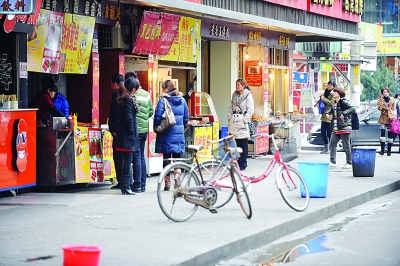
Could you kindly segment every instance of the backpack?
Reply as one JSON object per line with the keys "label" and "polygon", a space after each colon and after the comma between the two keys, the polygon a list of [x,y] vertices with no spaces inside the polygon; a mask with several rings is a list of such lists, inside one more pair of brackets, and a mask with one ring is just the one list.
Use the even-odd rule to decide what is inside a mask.
{"label": "backpack", "polygon": [[[359,128],[359,119],[357,114],[356,111],[353,114],[352,112],[351,119],[351,124],[352,130],[358,130]],[[342,102],[340,102],[341,106],[342,111],[343,110],[342,106]]]}

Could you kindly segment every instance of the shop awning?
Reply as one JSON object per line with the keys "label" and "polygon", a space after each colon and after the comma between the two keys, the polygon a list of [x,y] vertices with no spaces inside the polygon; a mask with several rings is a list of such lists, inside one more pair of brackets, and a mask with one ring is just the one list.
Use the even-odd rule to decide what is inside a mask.
{"label": "shop awning", "polygon": [[141,24],[136,40],[133,50],[133,54],[147,54],[164,55],[168,53],[176,35],[178,34],[179,24],[181,16],[179,15],[170,14],[157,12],[145,11],[142,19]]}

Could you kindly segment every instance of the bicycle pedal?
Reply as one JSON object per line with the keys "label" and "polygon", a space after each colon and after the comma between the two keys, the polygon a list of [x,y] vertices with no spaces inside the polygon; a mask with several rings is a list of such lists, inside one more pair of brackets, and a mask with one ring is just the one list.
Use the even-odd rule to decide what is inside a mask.
{"label": "bicycle pedal", "polygon": [[219,212],[216,210],[218,209],[211,209],[210,207],[209,211],[214,214]]}

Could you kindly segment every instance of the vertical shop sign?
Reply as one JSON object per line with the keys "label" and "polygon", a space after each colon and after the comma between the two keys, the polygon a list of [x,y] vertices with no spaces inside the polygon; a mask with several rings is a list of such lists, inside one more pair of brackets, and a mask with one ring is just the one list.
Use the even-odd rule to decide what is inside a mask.
{"label": "vertical shop sign", "polygon": [[92,105],[92,121],[94,125],[98,125],[99,123],[99,74],[100,76],[99,67],[99,54],[97,53],[92,53],[92,70],[93,74],[92,87],[92,98],[93,96]]}
{"label": "vertical shop sign", "polygon": [[268,47],[264,47],[264,56],[263,65],[264,63],[263,72],[263,101],[269,101],[269,71],[268,67],[269,57],[269,49]]}
{"label": "vertical shop sign", "polygon": [[177,15],[157,12],[144,11],[142,19],[140,28],[137,36],[134,48],[132,53],[141,54],[147,54],[164,55],[168,53],[174,39],[178,33],[178,29],[181,16]]}
{"label": "vertical shop sign", "polygon": [[289,100],[288,106],[289,112],[293,112],[293,78],[292,80],[293,72],[293,52],[291,49],[289,52],[289,67],[287,75],[284,77],[287,77],[289,86],[289,94],[288,92],[289,97],[288,102]]}
{"label": "vertical shop sign", "polygon": [[119,56],[119,74],[123,75],[124,77],[125,73],[125,60],[124,53],[120,53]]}
{"label": "vertical shop sign", "polygon": [[262,85],[263,75],[262,70],[262,66],[259,66],[259,61],[253,60],[249,61],[245,61],[245,78],[249,86],[260,86]]}
{"label": "vertical shop sign", "polygon": [[200,42],[201,38],[200,39],[201,20],[199,20],[182,16],[179,25],[179,31],[167,55],[161,58],[161,60],[172,61],[187,62],[192,63],[196,63],[198,59],[198,54]]}

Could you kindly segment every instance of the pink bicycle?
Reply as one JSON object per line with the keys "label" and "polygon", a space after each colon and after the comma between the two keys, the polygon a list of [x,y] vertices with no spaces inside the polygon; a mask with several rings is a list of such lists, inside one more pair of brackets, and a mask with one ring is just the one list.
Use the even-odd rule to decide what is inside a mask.
{"label": "pink bicycle", "polygon": [[[213,208],[219,208],[227,204],[232,198],[234,193],[231,182],[228,178],[230,175],[230,167],[234,167],[233,172],[240,175],[249,191],[249,185],[257,183],[263,180],[269,176],[273,169],[277,166],[276,176],[275,177],[277,189],[278,189],[283,199],[287,204],[292,209],[300,212],[306,210],[309,204],[310,197],[308,188],[304,179],[298,171],[284,162],[276,143],[275,138],[280,138],[272,134],[259,134],[252,136],[259,138],[271,138],[276,152],[275,153],[273,158],[265,171],[259,177],[251,177],[240,171],[237,163],[236,158],[228,157],[230,158],[222,157],[213,146],[215,144],[219,145],[219,141],[209,141],[211,144],[211,151],[216,160],[210,160],[202,162],[199,166],[197,171],[201,173],[206,183],[215,188],[218,192],[218,199]],[[235,145],[235,142],[231,140],[230,145]],[[226,138],[233,138],[230,136]]]}

